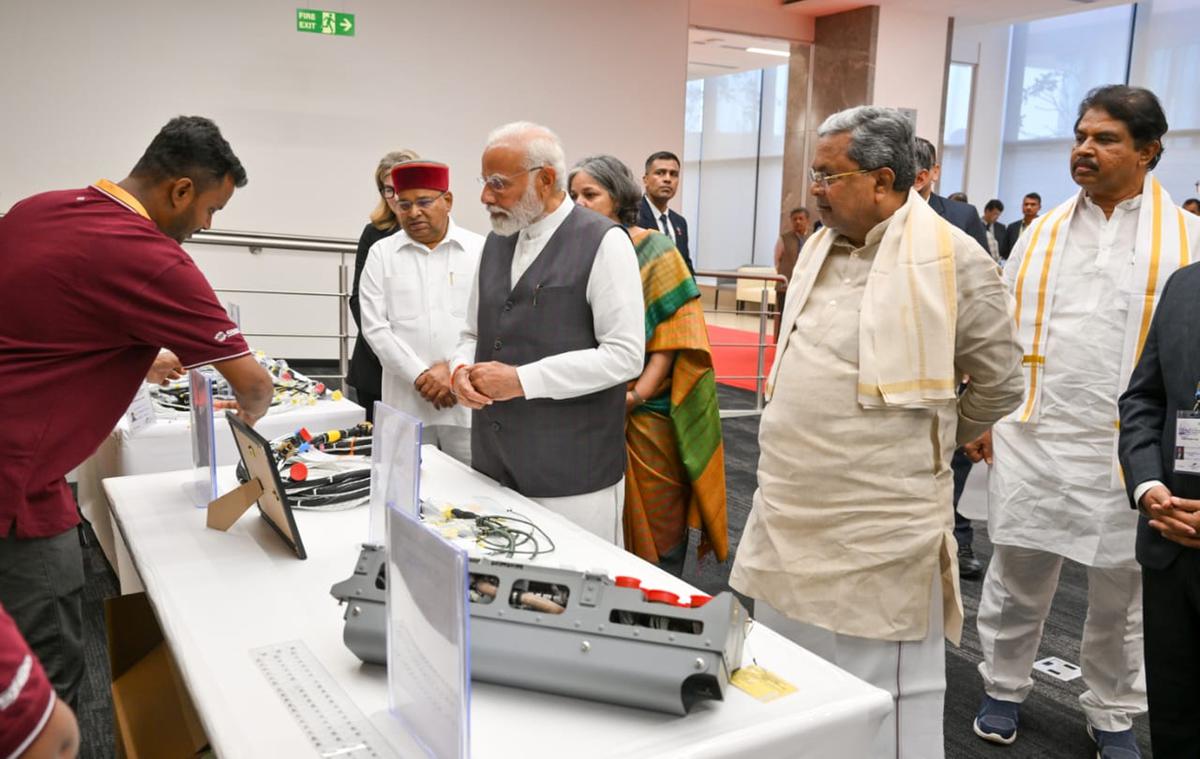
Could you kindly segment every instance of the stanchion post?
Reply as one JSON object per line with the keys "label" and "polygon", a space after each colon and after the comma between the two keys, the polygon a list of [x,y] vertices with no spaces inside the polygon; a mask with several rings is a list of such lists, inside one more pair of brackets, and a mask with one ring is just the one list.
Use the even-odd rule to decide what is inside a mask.
{"label": "stanchion post", "polygon": [[764,280],[760,299],[759,326],[756,381],[756,409],[762,411],[764,404],[764,376],[766,328],[768,313],[768,285],[773,284]]}
{"label": "stanchion post", "polygon": [[339,334],[338,344],[339,348],[339,372],[341,380],[341,389],[344,395],[348,393],[348,387],[347,383],[349,354],[348,346],[349,336],[348,332],[349,314],[348,300],[350,295],[349,288],[348,267],[343,263],[338,265],[338,312]]}

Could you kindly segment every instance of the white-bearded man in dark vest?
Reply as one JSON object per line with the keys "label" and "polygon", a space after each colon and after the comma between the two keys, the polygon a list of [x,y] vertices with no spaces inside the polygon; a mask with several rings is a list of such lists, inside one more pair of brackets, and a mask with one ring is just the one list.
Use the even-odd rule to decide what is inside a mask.
{"label": "white-bearded man in dark vest", "polygon": [[562,144],[549,128],[518,121],[492,131],[482,157],[482,201],[490,214],[493,231],[487,238],[468,306],[467,322],[453,360],[453,387],[460,402],[472,410],[472,467],[615,544],[622,544],[625,454],[624,433],[626,382],[641,374],[645,347],[644,307],[636,253],[626,231],[612,220],[571,203],[566,196],[566,164]]}

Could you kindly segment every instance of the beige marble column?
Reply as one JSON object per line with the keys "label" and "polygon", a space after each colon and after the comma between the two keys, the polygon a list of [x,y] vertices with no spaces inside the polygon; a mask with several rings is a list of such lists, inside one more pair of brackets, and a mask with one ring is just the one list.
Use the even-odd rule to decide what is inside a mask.
{"label": "beige marble column", "polygon": [[813,222],[818,218],[808,190],[807,172],[815,149],[816,129],[826,117],[845,108],[870,103],[872,95],[873,73],[880,10],[876,5],[816,18],[813,44],[793,44],[789,66],[787,121],[785,137],[780,217],[781,229],[787,228],[789,211],[796,206],[808,206]]}

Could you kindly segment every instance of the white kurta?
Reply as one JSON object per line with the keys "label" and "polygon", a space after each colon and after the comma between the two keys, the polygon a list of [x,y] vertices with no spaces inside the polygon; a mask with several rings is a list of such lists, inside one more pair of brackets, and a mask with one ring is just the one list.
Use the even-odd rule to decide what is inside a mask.
{"label": "white kurta", "polygon": [[465,327],[468,301],[484,243],[482,236],[457,226],[451,220],[446,237],[432,249],[411,239],[402,231],[379,241],[370,249],[360,282],[360,297],[363,333],[383,366],[382,402],[417,418],[427,425],[470,427],[470,411],[461,405],[439,410],[421,396],[413,384],[418,376],[434,363],[451,360],[461,330]]}
{"label": "white kurta", "polygon": [[[1116,440],[1117,399],[1124,388],[1118,387],[1130,300],[1144,298],[1144,284],[1132,281],[1141,195],[1118,204],[1109,218],[1085,196],[1080,199],[1068,231],[1048,324],[1039,421],[1023,424],[1014,420],[1020,409],[994,426],[995,461],[989,476],[989,531],[992,542],[1051,552],[1090,566],[1135,568],[1134,551],[1137,513],[1130,509],[1125,491],[1112,485],[1113,452]],[[1005,281],[1012,289],[1024,251],[1015,251],[1005,271]]]}
{"label": "white kurta", "polygon": [[[839,235],[821,266],[806,302],[789,301],[784,320],[771,399],[762,416],[759,435],[758,490],[737,552],[729,584],[737,590],[765,602],[792,619],[842,634],[875,640],[912,641],[928,638],[934,577],[940,578],[944,632],[957,643],[962,621],[952,529],[952,474],[949,466],[958,433],[967,433],[958,441],[972,439],[1019,402],[1022,384],[1017,345],[1007,296],[993,263],[965,233],[953,229],[958,312],[954,364],[974,380],[961,397],[926,409],[892,408],[864,409],[859,402],[859,315],[864,292],[889,218],[871,230],[860,249]],[[792,281],[800,280],[816,261],[803,252]]]}

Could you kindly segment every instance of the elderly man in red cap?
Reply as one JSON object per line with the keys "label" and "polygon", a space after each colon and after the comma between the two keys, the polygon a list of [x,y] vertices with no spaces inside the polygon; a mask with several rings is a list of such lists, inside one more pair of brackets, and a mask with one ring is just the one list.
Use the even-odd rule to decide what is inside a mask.
{"label": "elderly man in red cap", "polygon": [[392,177],[396,195],[394,206],[403,231],[377,242],[370,250],[359,285],[363,334],[382,362],[383,372],[382,401],[423,421],[423,440],[469,465],[471,460],[470,411],[458,403],[452,391],[448,363],[456,346],[460,331],[466,326],[465,316],[471,289],[484,242],[483,236],[457,226],[450,216],[454,196],[449,190],[449,170],[444,164],[426,161],[408,161],[393,168]]}

